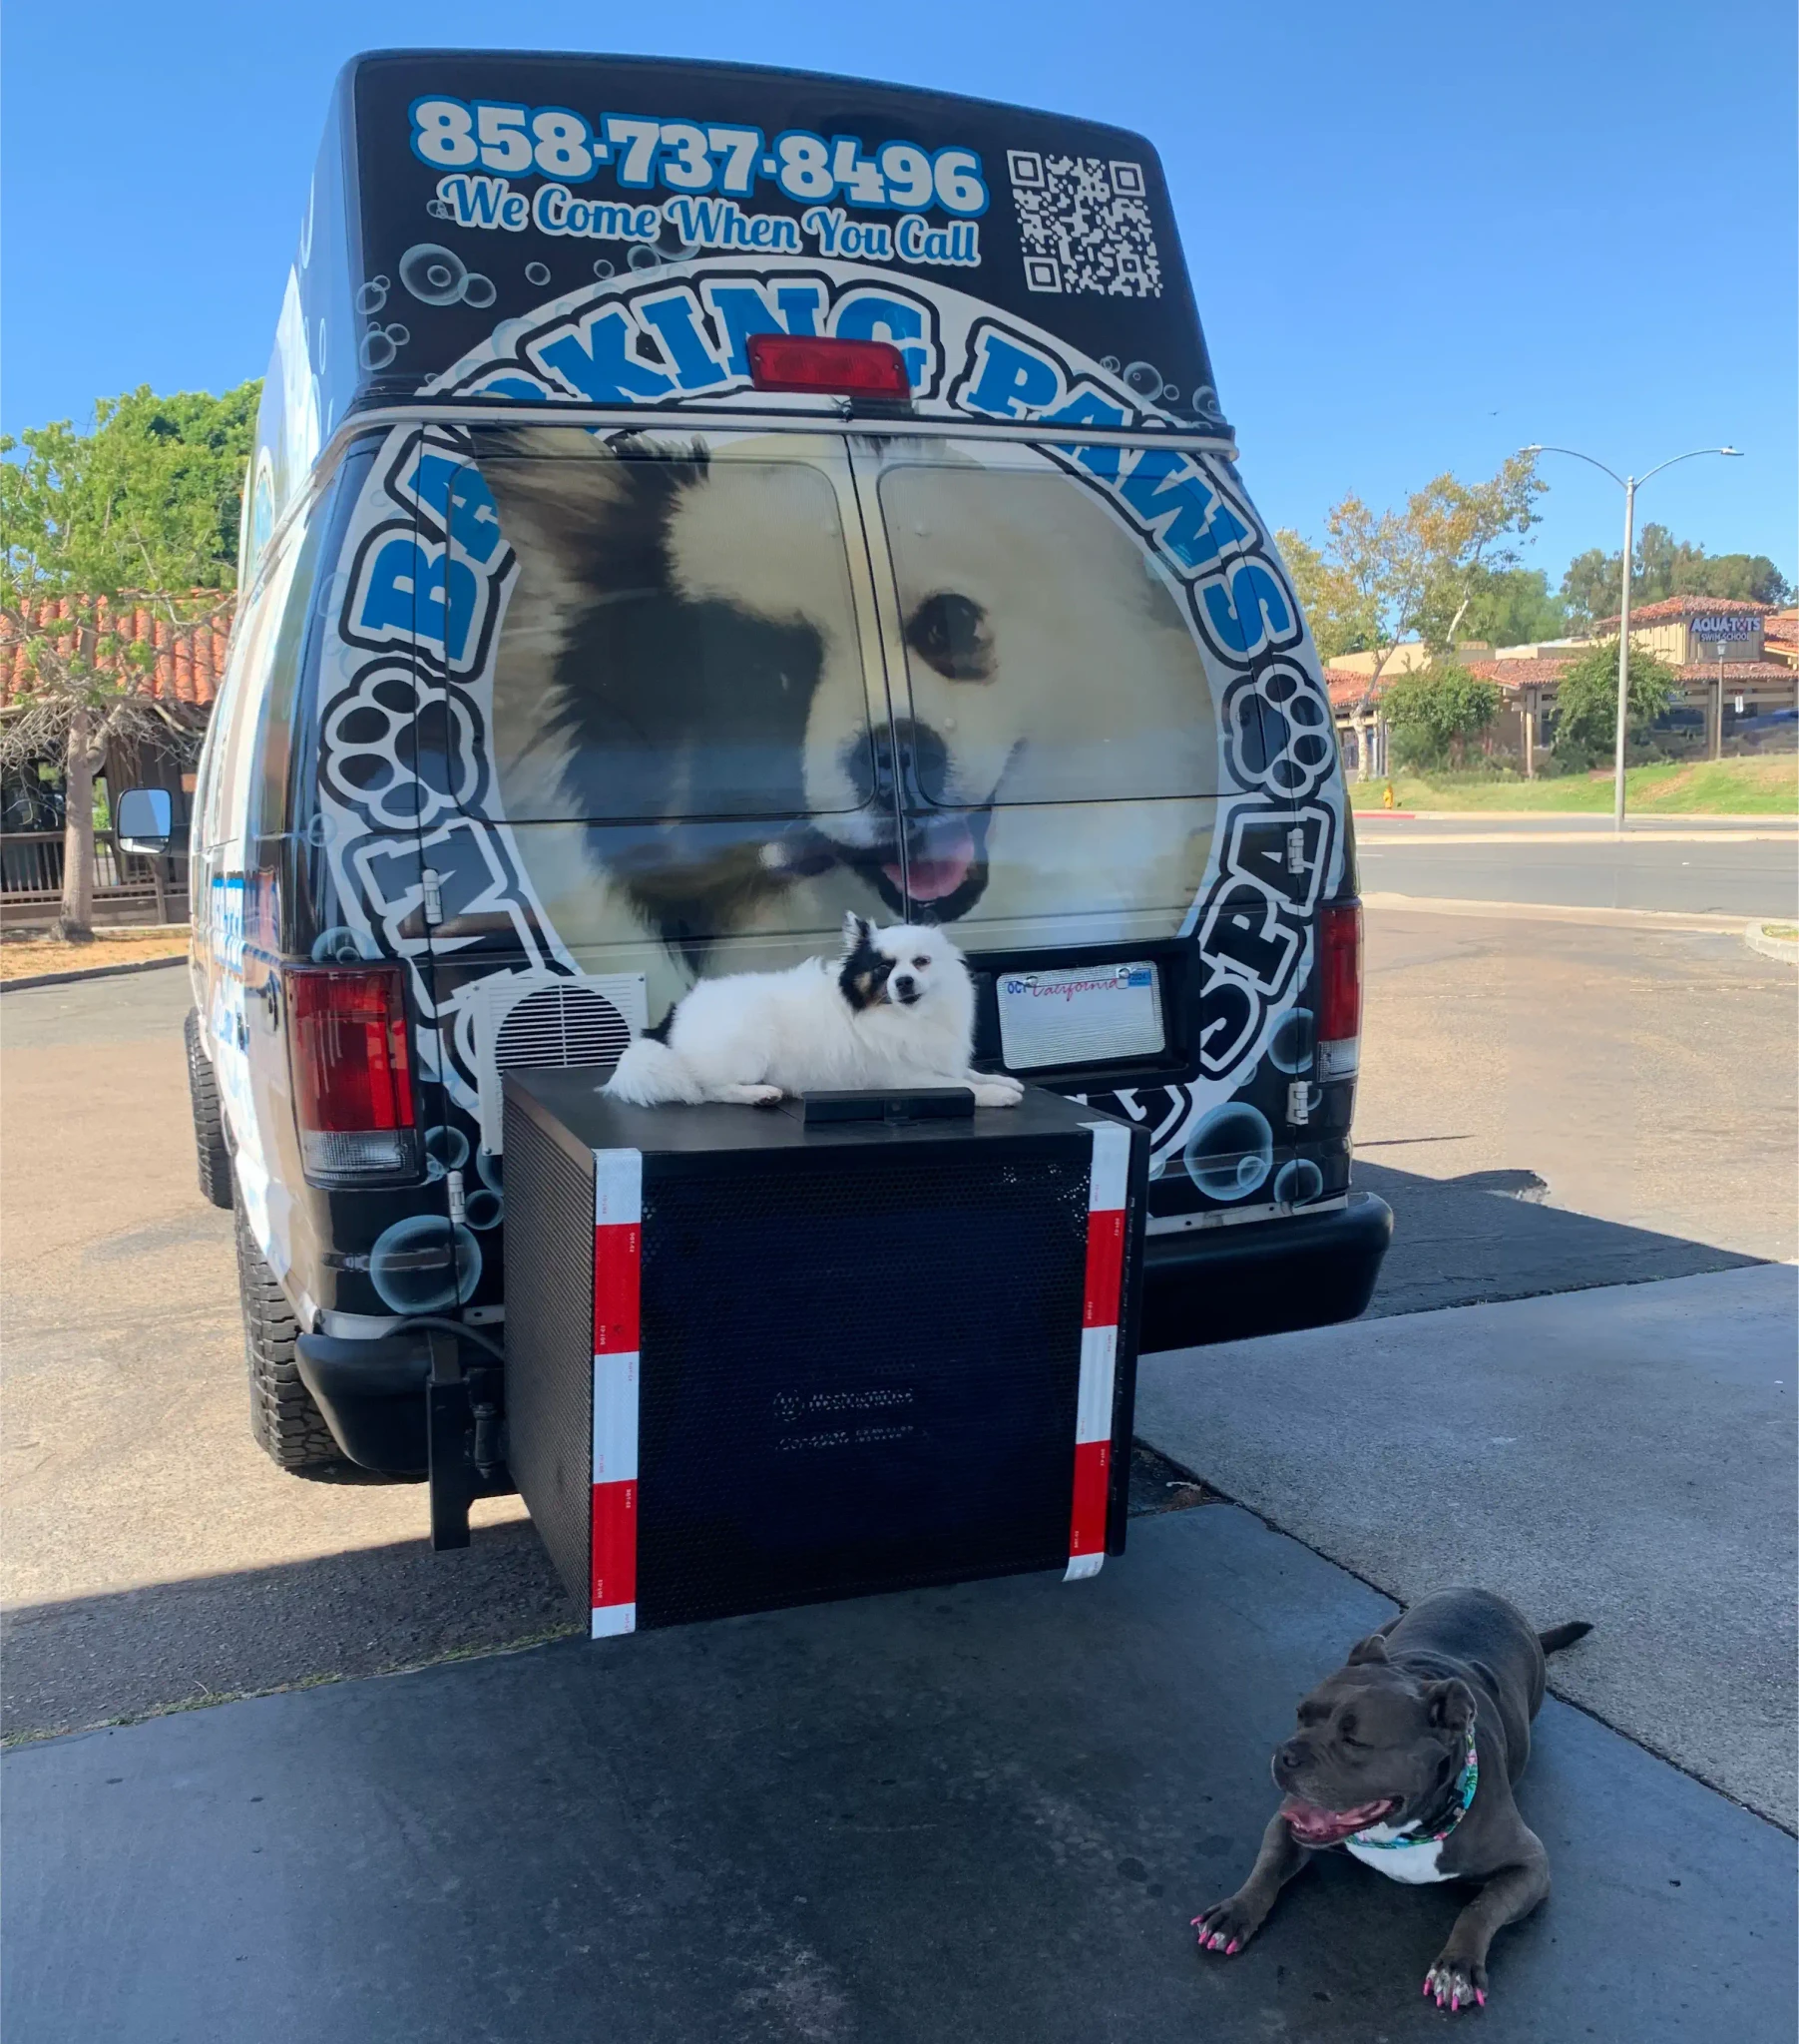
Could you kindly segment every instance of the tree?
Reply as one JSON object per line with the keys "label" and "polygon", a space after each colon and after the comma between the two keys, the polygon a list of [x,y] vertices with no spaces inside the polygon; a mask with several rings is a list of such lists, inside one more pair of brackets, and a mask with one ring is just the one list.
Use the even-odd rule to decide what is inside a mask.
{"label": "tree", "polygon": [[1425,565],[1425,589],[1416,624],[1422,636],[1436,653],[1448,652],[1459,642],[1471,609],[1496,575],[1516,568],[1519,552],[1509,541],[1525,537],[1538,519],[1533,503],[1547,488],[1536,475],[1535,456],[1520,454],[1509,457],[1490,481],[1467,485],[1445,472],[1409,500],[1407,518]]}
{"label": "tree", "polygon": [[166,615],[174,645],[212,627],[226,607],[234,577],[239,493],[251,442],[257,385],[245,384],[218,399],[199,392],[158,399],[145,387],[122,398],[98,401],[94,430],[80,433],[65,420],[0,441],[0,612],[23,653],[24,680],[0,736],[0,767],[29,767],[48,755],[63,761],[65,836],[63,900],[57,933],[76,942],[90,936],[94,869],[93,789],[110,742],[121,737],[192,753],[200,736],[191,723],[142,691],[157,652],[123,638],[116,627],[121,598],[146,603]]}
{"label": "tree", "polygon": [[[1675,540],[1669,528],[1651,523],[1642,527],[1633,552],[1630,595],[1633,607],[1680,594],[1781,605],[1791,599],[1794,589],[1768,556],[1743,553],[1709,556],[1701,545]],[[1563,595],[1574,621],[1582,626],[1618,616],[1622,551],[1608,555],[1592,548],[1574,558],[1564,576]]]}
{"label": "tree", "polygon": [[1361,650],[1361,642],[1351,621],[1352,594],[1340,571],[1326,561],[1324,555],[1290,528],[1276,533],[1276,543],[1291,580],[1320,657],[1327,665],[1344,653]]}
{"label": "tree", "polygon": [[1513,568],[1487,571],[1479,581],[1464,622],[1469,636],[1495,646],[1508,646],[1557,639],[1568,633],[1568,611],[1560,598],[1552,594],[1544,571]]}
{"label": "tree", "polygon": [[[1594,645],[1564,672],[1557,686],[1554,750],[1559,759],[1576,766],[1590,766],[1594,761],[1614,756],[1616,723],[1618,644],[1616,637]],[[1633,641],[1629,658],[1627,735],[1637,737],[1665,711],[1680,685],[1677,674]]]}
{"label": "tree", "polygon": [[1414,766],[1465,766],[1468,747],[1490,727],[1499,712],[1501,697],[1497,686],[1474,677],[1454,661],[1438,661],[1421,671],[1401,676],[1387,692],[1380,707],[1393,734],[1395,755],[1400,764]]}
{"label": "tree", "polygon": [[1320,550],[1290,531],[1276,535],[1323,659],[1348,650],[1369,651],[1376,655],[1371,684],[1378,681],[1399,642],[1417,633],[1439,652],[1451,648],[1495,576],[1511,572],[1517,565],[1517,549],[1507,541],[1525,534],[1536,521],[1533,502],[1545,487],[1536,477],[1533,457],[1511,456],[1492,480],[1470,485],[1445,472],[1409,498],[1405,512],[1374,512],[1353,492],[1338,502],[1328,514],[1326,542]]}

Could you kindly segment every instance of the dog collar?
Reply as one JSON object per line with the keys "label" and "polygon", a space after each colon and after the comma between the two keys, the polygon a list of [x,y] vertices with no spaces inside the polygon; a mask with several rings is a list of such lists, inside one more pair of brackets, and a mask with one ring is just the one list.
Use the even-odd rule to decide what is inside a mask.
{"label": "dog collar", "polygon": [[1455,1830],[1471,1806],[1478,1788],[1479,1767],[1474,1729],[1471,1723],[1468,1732],[1464,1764],[1456,1782],[1451,1813],[1441,1827],[1427,1835],[1402,1833],[1386,1836],[1376,1836],[1387,1826],[1378,1824],[1352,1834],[1346,1842],[1358,1847],[1388,1850],[1442,1843]]}

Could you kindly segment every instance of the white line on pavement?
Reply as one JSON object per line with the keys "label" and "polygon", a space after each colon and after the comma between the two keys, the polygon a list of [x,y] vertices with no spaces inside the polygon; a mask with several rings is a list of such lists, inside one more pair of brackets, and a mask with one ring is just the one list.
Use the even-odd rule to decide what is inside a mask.
{"label": "white line on pavement", "polygon": [[1703,831],[1659,830],[1631,830],[1621,838],[1589,831],[1428,832],[1393,831],[1390,835],[1358,828],[1359,847],[1431,844],[1494,845],[1545,844],[1614,847],[1648,843],[1722,843],[1777,842],[1799,846],[1799,831],[1776,828],[1735,828]]}
{"label": "white line on pavement", "polygon": [[1368,892],[1361,897],[1365,910],[1389,910],[1453,916],[1532,920],[1580,924],[1619,926],[1740,935],[1746,919],[1740,915],[1651,910],[1620,907],[1520,902],[1449,897],[1428,897],[1388,892]]}

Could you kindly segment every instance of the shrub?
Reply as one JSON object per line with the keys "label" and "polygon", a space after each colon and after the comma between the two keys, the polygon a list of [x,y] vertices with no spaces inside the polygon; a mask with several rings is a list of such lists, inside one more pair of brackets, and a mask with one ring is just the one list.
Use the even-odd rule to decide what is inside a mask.
{"label": "shrub", "polygon": [[[1614,756],[1618,649],[1616,638],[1591,647],[1562,677],[1557,687],[1554,753],[1571,770],[1581,770]],[[1627,739],[1641,745],[1653,721],[1663,713],[1678,689],[1678,676],[1670,669],[1633,642],[1630,655]]]}
{"label": "shrub", "polygon": [[1477,679],[1455,663],[1443,662],[1402,677],[1386,694],[1381,707],[1393,737],[1396,763],[1417,767],[1447,765],[1460,768],[1465,763],[1468,749],[1491,725],[1499,712],[1501,697],[1496,685]]}

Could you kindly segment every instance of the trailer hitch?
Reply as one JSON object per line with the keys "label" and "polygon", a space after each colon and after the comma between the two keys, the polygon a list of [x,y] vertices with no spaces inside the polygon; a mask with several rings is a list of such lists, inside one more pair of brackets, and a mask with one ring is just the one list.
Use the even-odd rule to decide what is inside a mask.
{"label": "trailer hitch", "polygon": [[483,1360],[464,1367],[461,1347],[454,1333],[434,1328],[423,1330],[430,1356],[426,1384],[429,1487],[432,1547],[437,1552],[470,1546],[469,1508],[475,1498],[515,1493],[517,1489],[505,1461],[504,1429],[499,1398],[502,1371],[497,1363]]}

